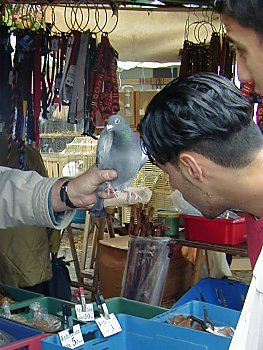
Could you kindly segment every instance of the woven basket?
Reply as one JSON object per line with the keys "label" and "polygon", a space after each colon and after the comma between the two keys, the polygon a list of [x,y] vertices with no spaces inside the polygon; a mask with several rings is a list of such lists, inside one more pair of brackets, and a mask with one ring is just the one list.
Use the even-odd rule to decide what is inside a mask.
{"label": "woven basket", "polygon": [[97,141],[89,137],[75,137],[73,141],[66,145],[66,148],[62,152],[58,153],[42,153],[42,157],[45,165],[48,172],[49,177],[57,177],[63,175],[63,169],[66,167],[70,174],[67,175],[73,176],[78,175],[82,173],[91,167],[96,161],[96,153]]}
{"label": "woven basket", "polygon": [[169,183],[169,179],[167,174],[163,172],[161,172],[156,178],[153,185],[152,193],[152,197],[150,201],[150,203],[154,208],[154,218],[157,218],[157,213],[158,209],[163,208],[172,208],[173,204],[169,196],[172,192],[173,191]]}
{"label": "woven basket", "polygon": [[[131,184],[131,187],[145,187],[149,188],[152,192],[152,196],[150,202],[149,200],[149,205],[152,205],[154,208],[154,219],[158,218],[157,217],[157,210],[160,208],[172,208],[172,201],[167,197],[171,194],[172,190],[169,184],[168,176],[160,169],[148,161],[143,167]],[[123,207],[122,212],[122,218],[123,222],[130,222],[130,208],[127,207]]]}

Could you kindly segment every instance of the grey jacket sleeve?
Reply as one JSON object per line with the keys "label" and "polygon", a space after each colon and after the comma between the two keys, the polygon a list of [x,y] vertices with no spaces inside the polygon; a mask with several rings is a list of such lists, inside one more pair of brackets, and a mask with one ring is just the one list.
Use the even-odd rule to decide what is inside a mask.
{"label": "grey jacket sleeve", "polygon": [[56,178],[45,178],[33,171],[21,171],[0,166],[0,228],[3,228],[30,225],[44,226],[58,229],[62,229],[68,226],[72,220],[75,212],[73,211],[69,211],[62,213],[55,219],[56,215],[54,215],[51,208],[49,208],[49,196],[52,186],[57,180]]}

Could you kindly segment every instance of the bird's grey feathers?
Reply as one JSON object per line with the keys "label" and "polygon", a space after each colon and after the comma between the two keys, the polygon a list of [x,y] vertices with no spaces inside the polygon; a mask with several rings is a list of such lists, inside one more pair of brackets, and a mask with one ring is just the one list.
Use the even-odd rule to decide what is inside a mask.
{"label": "bird's grey feathers", "polygon": [[[97,146],[96,161],[99,169],[114,169],[117,171],[118,177],[110,183],[115,191],[127,191],[133,179],[137,174],[148,158],[142,151],[139,137],[130,127],[125,118],[119,115],[113,115],[108,120],[107,125],[101,134]],[[105,212],[103,204],[103,200],[98,197],[96,202],[89,213],[94,216],[104,216]],[[100,190],[105,188],[108,184],[102,184],[99,189]]]}

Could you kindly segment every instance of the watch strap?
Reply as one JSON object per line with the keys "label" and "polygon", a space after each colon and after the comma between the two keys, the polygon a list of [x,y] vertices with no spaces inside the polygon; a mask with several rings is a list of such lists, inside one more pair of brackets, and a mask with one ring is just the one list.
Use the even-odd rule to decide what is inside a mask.
{"label": "watch strap", "polygon": [[68,207],[73,208],[77,208],[71,201],[69,198],[67,191],[68,189],[67,187],[69,182],[71,181],[69,180],[68,180],[64,182],[61,187],[60,192],[60,197],[61,201],[67,205]]}

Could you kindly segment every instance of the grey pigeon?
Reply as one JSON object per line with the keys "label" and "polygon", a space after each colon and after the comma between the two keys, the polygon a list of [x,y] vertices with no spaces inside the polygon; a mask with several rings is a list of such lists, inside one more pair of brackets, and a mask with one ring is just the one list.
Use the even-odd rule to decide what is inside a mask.
{"label": "grey pigeon", "polygon": [[[109,117],[105,128],[102,132],[97,144],[96,157],[96,161],[98,169],[114,169],[117,171],[118,177],[110,183],[101,185],[98,190],[99,191],[108,187],[117,191],[127,191],[129,194],[129,186],[136,175],[148,159],[148,158],[142,151],[139,136],[130,127],[125,118],[119,115],[114,115]],[[106,215],[103,199],[97,196],[97,199],[89,214],[94,217],[101,217]]]}

